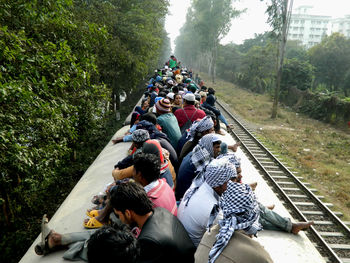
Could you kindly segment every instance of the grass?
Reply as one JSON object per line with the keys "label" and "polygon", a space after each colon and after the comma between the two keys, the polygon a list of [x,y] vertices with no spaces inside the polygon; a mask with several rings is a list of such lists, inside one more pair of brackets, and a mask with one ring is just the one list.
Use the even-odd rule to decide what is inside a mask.
{"label": "grass", "polygon": [[350,130],[345,130],[310,118],[301,114],[296,113],[289,108],[279,105],[278,119],[271,119],[272,100],[268,94],[258,94],[239,88],[231,83],[220,80],[217,80],[214,85],[204,73],[200,75],[205,81],[207,87],[212,87],[216,90],[216,94],[219,99],[225,101],[230,107],[230,111],[239,115],[252,128],[259,139],[270,149],[278,153],[281,159],[291,167],[293,171],[297,171],[304,179],[304,181],[311,183],[312,187],[318,189],[320,195],[325,196],[326,201],[334,204],[333,211],[341,211],[344,215],[343,220],[350,220]]}

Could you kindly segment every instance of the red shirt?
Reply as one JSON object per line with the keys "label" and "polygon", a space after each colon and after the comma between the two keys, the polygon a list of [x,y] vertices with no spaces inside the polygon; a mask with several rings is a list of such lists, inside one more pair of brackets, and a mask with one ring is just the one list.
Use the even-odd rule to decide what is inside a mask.
{"label": "red shirt", "polygon": [[177,206],[175,196],[173,191],[164,178],[160,179],[158,179],[159,184],[148,192],[147,195],[149,199],[153,202],[155,208],[156,207],[161,207],[166,209],[170,212],[175,216],[177,216]]}
{"label": "red shirt", "polygon": [[[195,120],[204,118],[206,115],[204,111],[200,109],[195,108],[195,106],[193,105],[187,105],[182,109],[177,109],[174,114],[177,119],[180,129],[190,118],[192,124]],[[197,113],[196,111],[197,109]],[[187,113],[187,117],[186,115]]]}

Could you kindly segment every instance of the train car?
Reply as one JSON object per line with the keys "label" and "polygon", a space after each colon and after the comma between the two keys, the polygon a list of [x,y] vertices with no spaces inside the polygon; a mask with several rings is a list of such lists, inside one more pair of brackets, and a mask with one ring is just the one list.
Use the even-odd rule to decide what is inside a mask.
{"label": "train car", "polygon": [[[60,233],[64,233],[86,231],[83,226],[83,220],[87,218],[85,211],[93,206],[90,201],[93,195],[102,191],[106,185],[113,181],[111,174],[115,164],[120,160],[126,156],[131,143],[127,142],[123,143],[119,143],[115,145],[110,141],[105,147],[88,169],[74,188],[50,220],[49,227]],[[254,239],[262,245],[270,255],[274,262],[284,262],[303,263],[307,262],[314,263],[326,262],[306,235],[302,232],[297,235],[276,231],[262,230]],[[274,204],[276,212],[287,217],[292,217],[279,199],[262,177],[258,170],[254,167],[247,155],[239,148],[236,155],[241,158],[241,163],[243,171],[243,181],[247,183],[254,182],[258,183],[255,191],[257,196],[262,203],[266,205]],[[40,234],[20,261],[22,263],[45,262],[68,262],[62,258],[64,251],[59,251],[43,256],[36,255],[34,248],[41,238]],[[227,132],[222,136],[222,140],[228,144],[234,144],[236,140]],[[116,132],[113,138],[121,136],[128,130],[129,126],[125,126]]]}

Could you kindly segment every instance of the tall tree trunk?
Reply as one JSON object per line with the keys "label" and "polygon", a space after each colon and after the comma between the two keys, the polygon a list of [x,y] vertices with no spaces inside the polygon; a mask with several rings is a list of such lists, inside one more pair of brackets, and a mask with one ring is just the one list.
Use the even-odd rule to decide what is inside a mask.
{"label": "tall tree trunk", "polygon": [[212,63],[211,74],[212,82],[215,83],[216,73],[216,67],[217,51],[217,45],[215,44],[213,49],[211,53],[212,59]]}
{"label": "tall tree trunk", "polygon": [[291,0],[291,4],[289,6],[289,12],[288,9],[288,0],[284,0],[283,4],[282,23],[283,23],[282,28],[282,32],[279,45],[278,58],[277,74],[276,79],[276,85],[274,94],[274,98],[271,118],[275,118],[277,117],[280,88],[280,84],[281,82],[283,65],[285,49],[289,24],[290,18],[293,2],[293,0]]}

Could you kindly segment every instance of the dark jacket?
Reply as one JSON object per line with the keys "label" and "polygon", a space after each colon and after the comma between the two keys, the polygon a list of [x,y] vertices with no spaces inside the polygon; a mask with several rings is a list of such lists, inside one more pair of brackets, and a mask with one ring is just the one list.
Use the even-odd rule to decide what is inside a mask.
{"label": "dark jacket", "polygon": [[181,223],[177,218],[164,208],[158,207],[154,209],[154,213],[149,217],[143,226],[138,239],[141,251],[140,262],[145,263],[165,263],[163,262],[172,263],[181,263],[194,262],[194,254],[196,249],[188,235],[187,232]]}

